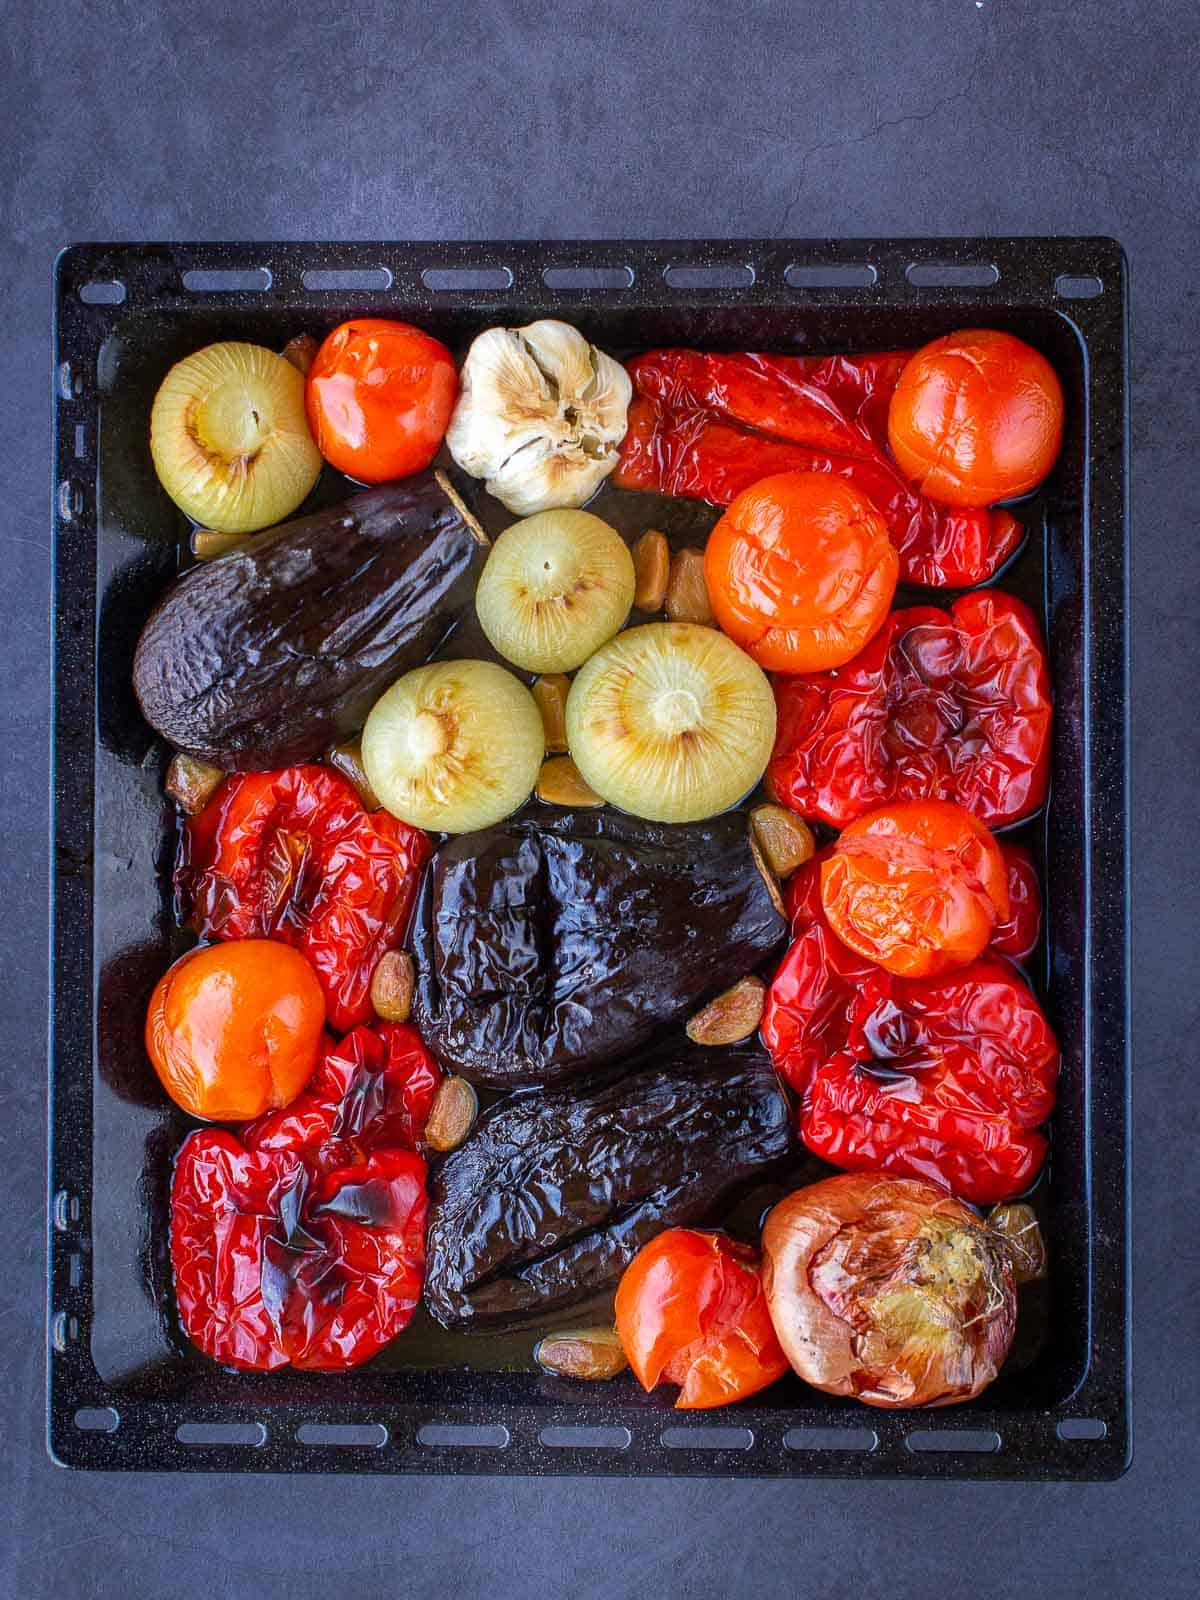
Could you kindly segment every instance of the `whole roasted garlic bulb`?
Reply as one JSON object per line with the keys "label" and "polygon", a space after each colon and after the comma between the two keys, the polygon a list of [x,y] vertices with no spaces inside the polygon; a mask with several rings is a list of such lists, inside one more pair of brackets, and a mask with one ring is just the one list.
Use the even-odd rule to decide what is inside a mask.
{"label": "whole roasted garlic bulb", "polygon": [[616,464],[633,389],[624,368],[567,323],[547,318],[516,329],[497,327],[486,330],[473,341],[462,369],[460,395],[446,438],[453,460],[470,475],[484,479],[487,490],[511,511],[523,516],[551,508],[583,506]]}

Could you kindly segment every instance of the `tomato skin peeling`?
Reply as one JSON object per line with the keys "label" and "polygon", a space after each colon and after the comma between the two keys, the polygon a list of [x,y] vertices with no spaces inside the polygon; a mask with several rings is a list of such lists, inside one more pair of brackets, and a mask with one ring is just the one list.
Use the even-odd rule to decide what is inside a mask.
{"label": "tomato skin peeling", "polygon": [[789,1367],[769,1317],[755,1251],[718,1233],[674,1227],[658,1235],[640,1250],[624,1273],[616,1295],[616,1328],[634,1373],[647,1392],[663,1380],[680,1386],[677,1409],[705,1409],[725,1405],[753,1394],[782,1376]]}

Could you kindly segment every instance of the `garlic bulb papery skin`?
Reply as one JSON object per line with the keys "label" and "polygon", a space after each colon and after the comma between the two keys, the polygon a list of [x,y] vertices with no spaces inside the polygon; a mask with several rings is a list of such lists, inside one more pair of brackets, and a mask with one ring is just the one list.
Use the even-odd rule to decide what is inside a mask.
{"label": "garlic bulb papery skin", "polygon": [[615,467],[633,390],[623,366],[594,346],[572,325],[548,318],[517,329],[491,328],[474,339],[462,368],[460,396],[445,439],[454,461],[471,476],[484,479],[486,489],[510,511],[522,517],[545,509],[582,507]]}

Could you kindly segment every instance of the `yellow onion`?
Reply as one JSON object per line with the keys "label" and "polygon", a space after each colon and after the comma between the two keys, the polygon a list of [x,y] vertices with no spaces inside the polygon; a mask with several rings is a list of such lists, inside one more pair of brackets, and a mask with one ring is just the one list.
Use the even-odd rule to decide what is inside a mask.
{"label": "yellow onion", "polygon": [[839,1175],[794,1192],[771,1210],[763,1234],[763,1278],[770,1314],[782,1347],[799,1376],[814,1387],[883,1408],[930,1407],[967,1402],[995,1378],[1011,1344],[1017,1317],[1012,1261],[1004,1239],[961,1202],[926,1182],[868,1173]]}

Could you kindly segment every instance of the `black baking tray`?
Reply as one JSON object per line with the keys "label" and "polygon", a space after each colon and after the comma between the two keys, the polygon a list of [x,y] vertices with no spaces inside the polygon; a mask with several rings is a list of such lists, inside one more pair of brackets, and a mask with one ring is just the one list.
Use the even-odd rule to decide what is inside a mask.
{"label": "black baking tray", "polygon": [[[1127,804],[1127,302],[1125,257],[1111,239],[1035,238],[928,240],[79,245],[58,258],[54,361],[55,721],[49,1223],[49,1449],[61,1464],[97,1469],[1096,1479],[1116,1478],[1129,1463]],[[1048,1169],[1034,1194],[1053,1258],[1050,1284],[1024,1291],[1018,1343],[1000,1379],[971,1405],[930,1413],[885,1413],[822,1395],[789,1378],[748,1404],[696,1417],[674,1414],[666,1390],[644,1396],[629,1376],[593,1387],[554,1379],[532,1367],[531,1342],[452,1338],[420,1320],[377,1360],[348,1375],[222,1371],[190,1350],[174,1324],[164,1239],[170,1162],[188,1124],[159,1091],[140,1044],[145,999],[180,944],[169,897],[173,818],[161,792],[165,751],[139,717],[128,678],[133,645],[151,605],[185,557],[187,526],[156,483],[146,442],[150,399],[171,362],[207,342],[234,336],[272,345],[368,312],[414,320],[459,351],[485,325],[560,315],[614,354],[665,344],[812,352],[916,345],[956,327],[983,323],[1016,331],[1054,361],[1068,398],[1064,452],[1044,490],[1016,508],[1029,536],[999,581],[1034,602],[1046,625],[1057,704],[1051,804],[1021,831],[1043,864],[1049,933],[1030,971],[1061,1038],[1063,1066]],[[715,515],[697,504],[648,506],[609,490],[601,510],[695,541]],[[346,485],[327,472],[317,495],[332,499]]]}

